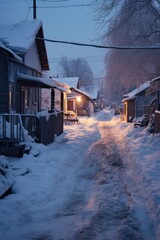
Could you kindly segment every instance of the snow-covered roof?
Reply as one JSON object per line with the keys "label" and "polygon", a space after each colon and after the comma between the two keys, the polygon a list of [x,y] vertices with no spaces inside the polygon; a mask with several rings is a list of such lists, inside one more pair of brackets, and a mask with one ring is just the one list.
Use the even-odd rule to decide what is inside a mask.
{"label": "snow-covered roof", "polygon": [[93,98],[90,94],[85,91],[79,90],[81,89],[73,88],[73,92],[74,91],[83,95],[89,98],[89,99],[93,99]]}
{"label": "snow-covered roof", "polygon": [[135,98],[136,96],[136,95],[145,90],[148,88],[149,88],[150,84],[150,81],[148,81],[144,83],[139,86],[139,87],[132,91],[126,94],[125,93],[125,97],[122,101],[130,100]]}
{"label": "snow-covered roof", "polygon": [[56,81],[64,83],[68,85],[72,88],[77,88],[79,79],[79,77],[65,77],[63,78],[54,78]]}
{"label": "snow-covered roof", "polygon": [[64,83],[61,83],[53,79],[50,80],[55,84],[57,89],[59,88],[59,90],[62,89],[62,91],[69,93],[71,92],[70,87],[70,86]]}
{"label": "snow-covered roof", "polygon": [[65,85],[59,84],[60,83],[56,81],[51,79],[51,78],[40,77],[36,77],[19,73],[18,76],[18,80],[22,81],[27,84],[32,85],[32,84],[38,86],[42,88],[55,88],[61,91],[70,93],[70,89]]}
{"label": "snow-covered roof", "polygon": [[71,88],[69,89],[72,89],[76,92],[81,94],[89,98],[89,99],[93,99],[93,98],[90,94],[85,91],[83,91],[77,88],[79,77],[69,77],[65,78],[53,78],[60,83],[67,85],[69,87]]}
{"label": "snow-covered roof", "polygon": [[160,76],[159,76],[155,78],[154,78],[149,82],[152,83],[153,83],[159,80],[160,80]]}
{"label": "snow-covered roof", "polygon": [[34,19],[30,21],[22,21],[18,23],[11,25],[1,25],[0,23],[0,40],[9,48],[16,51],[24,53],[28,50],[35,40],[36,35],[38,31],[42,25],[42,23],[40,20],[36,20]]}
{"label": "snow-covered roof", "polygon": [[[31,47],[35,41],[36,37],[38,36],[38,37],[43,39],[44,38],[43,33],[42,24],[41,20],[33,19],[34,20],[26,21],[22,21],[15,24],[9,25],[1,25],[0,23],[0,40],[5,46],[5,47],[10,49],[16,53],[17,54],[25,54]],[[42,40],[37,39],[36,43],[43,71],[44,70],[49,70],[49,67],[47,55],[46,51],[45,42]]]}
{"label": "snow-covered roof", "polygon": [[21,62],[22,62],[22,58],[20,57],[16,54],[10,49],[4,46],[6,45],[2,44],[4,43],[0,41],[0,48],[5,50],[6,51],[15,59]]}

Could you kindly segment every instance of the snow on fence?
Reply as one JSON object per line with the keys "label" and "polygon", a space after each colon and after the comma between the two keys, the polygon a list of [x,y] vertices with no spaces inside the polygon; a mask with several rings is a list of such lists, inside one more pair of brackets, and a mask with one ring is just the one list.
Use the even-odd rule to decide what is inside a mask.
{"label": "snow on fence", "polygon": [[63,112],[58,112],[57,114],[53,113],[49,113],[49,117],[46,118],[46,116],[41,116],[39,117],[38,126],[38,136],[40,142],[46,145],[52,143],[54,140],[55,135],[59,136],[62,132],[63,134]]}
{"label": "snow on fence", "polygon": [[10,114],[4,113],[6,114],[0,114],[0,141],[3,142],[7,141],[10,142],[24,142],[25,138],[24,134],[24,130],[20,114]]}
{"label": "snow on fence", "polygon": [[47,112],[46,116],[43,111],[41,114],[35,115],[22,114],[22,120],[24,127],[28,132],[29,135],[37,142],[42,143],[46,145],[52,143],[54,140],[54,136],[57,135],[57,136],[63,133],[63,112],[54,113],[56,112],[51,113]]}

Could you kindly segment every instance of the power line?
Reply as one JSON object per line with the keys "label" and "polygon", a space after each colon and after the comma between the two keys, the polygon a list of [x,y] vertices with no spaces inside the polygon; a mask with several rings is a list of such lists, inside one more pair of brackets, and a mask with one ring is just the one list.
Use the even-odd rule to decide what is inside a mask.
{"label": "power line", "polygon": [[[104,57],[100,56],[86,56],[84,57],[79,57],[77,58],[82,58],[86,60],[88,61],[86,62],[97,62],[95,63],[100,62],[104,62]],[[50,63],[59,63],[61,59],[62,58],[49,58]],[[70,58],[67,60],[71,61],[75,58]]]}
{"label": "power line", "polygon": [[69,5],[55,6],[37,6],[37,8],[67,8],[80,7],[87,7],[91,5],[89,4],[81,4],[77,5]]}
{"label": "power line", "polygon": [[56,43],[72,45],[87,47],[91,47],[105,49],[109,49],[126,50],[138,50],[155,49],[160,49],[160,46],[117,46],[115,45],[111,46],[113,45],[108,46],[100,45],[90,44],[74,42],[59,40],[54,40],[43,38],[39,38],[37,37],[36,39],[49,42]]}
{"label": "power line", "polygon": [[21,0],[12,0],[8,1],[4,0],[4,1],[1,0],[1,3],[5,3],[8,2],[6,3],[12,2],[10,3],[17,2],[21,2]]}
{"label": "power line", "polygon": [[70,0],[40,0],[38,1],[47,2],[53,2],[51,3],[60,2],[65,2]]}

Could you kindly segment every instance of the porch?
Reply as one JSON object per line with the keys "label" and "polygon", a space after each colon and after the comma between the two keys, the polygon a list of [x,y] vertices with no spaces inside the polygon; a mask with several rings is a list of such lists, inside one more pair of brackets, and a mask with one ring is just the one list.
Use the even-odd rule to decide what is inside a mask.
{"label": "porch", "polygon": [[23,114],[0,114],[0,154],[7,156],[14,156],[19,157],[23,156],[23,155],[25,151],[25,134],[26,136],[25,130],[27,130],[29,135],[33,138],[35,142],[44,144],[45,145],[52,143],[56,134],[58,136],[63,133],[63,112],[53,113],[55,112],[51,112],[46,115],[47,116],[43,115],[39,116],[35,115]]}

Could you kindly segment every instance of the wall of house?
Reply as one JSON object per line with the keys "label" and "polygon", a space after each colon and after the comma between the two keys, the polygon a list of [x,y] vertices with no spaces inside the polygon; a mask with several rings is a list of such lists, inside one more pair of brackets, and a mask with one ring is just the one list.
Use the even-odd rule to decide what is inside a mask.
{"label": "wall of house", "polygon": [[7,62],[8,60],[8,56],[6,52],[1,49],[0,52],[0,113],[3,113],[8,112],[8,80],[7,82],[8,76],[8,66]]}
{"label": "wall of house", "polygon": [[41,101],[41,107],[44,111],[44,109],[51,110],[51,89],[42,89],[41,91],[42,95],[40,96],[42,96]]}
{"label": "wall of house", "polygon": [[[27,85],[22,82],[17,80],[17,77],[18,73],[21,73],[39,77],[40,76],[41,76],[40,72],[39,72],[32,68],[26,66],[22,63],[8,57],[6,64],[7,64],[7,71],[8,75],[5,76],[5,84],[7,84],[7,87],[5,99],[7,99],[5,111],[3,110],[2,112],[12,113],[16,112],[17,113],[25,113],[30,114],[35,113],[41,109],[41,93],[39,87],[36,87],[32,85]],[[2,104],[4,109],[5,105],[4,102],[1,102],[0,104]],[[2,64],[0,67],[0,73],[1,71]],[[3,96],[2,92],[1,94],[0,92],[0,96]]]}
{"label": "wall of house", "polygon": [[124,120],[127,122],[131,122],[135,117],[135,99],[129,101],[125,101],[124,104]]}
{"label": "wall of house", "polygon": [[17,77],[18,73],[22,73],[27,75],[36,76],[42,76],[39,72],[32,68],[28,67],[25,65],[12,59],[10,59],[8,64],[9,66],[9,73],[8,80],[10,89],[12,85],[13,90],[11,102],[12,108],[10,106],[9,111],[10,112],[22,113],[29,114],[34,114],[38,111],[40,111],[41,103],[41,93],[39,87],[36,87],[31,84],[31,85],[21,82],[23,81],[18,81]]}
{"label": "wall of house", "polygon": [[77,115],[80,116],[89,116],[90,114],[90,108],[89,99],[88,101],[87,97],[83,96],[81,96],[81,100],[80,102],[76,101],[77,111]]}
{"label": "wall of house", "polygon": [[67,99],[67,110],[71,111],[75,111],[73,112],[77,113],[76,106],[76,99],[74,98],[71,98]]}
{"label": "wall of house", "polygon": [[144,105],[150,105],[151,101],[151,100],[155,97],[151,95],[147,96],[142,95],[138,95],[136,101],[136,117],[141,117],[144,113]]}
{"label": "wall of house", "polygon": [[59,111],[61,111],[61,91],[60,91],[56,89],[55,90],[55,109]]}
{"label": "wall of house", "polygon": [[37,71],[41,71],[41,66],[38,53],[37,47],[35,41],[33,45],[30,49],[29,49],[24,57],[24,62],[26,65],[31,67],[37,70]]}

